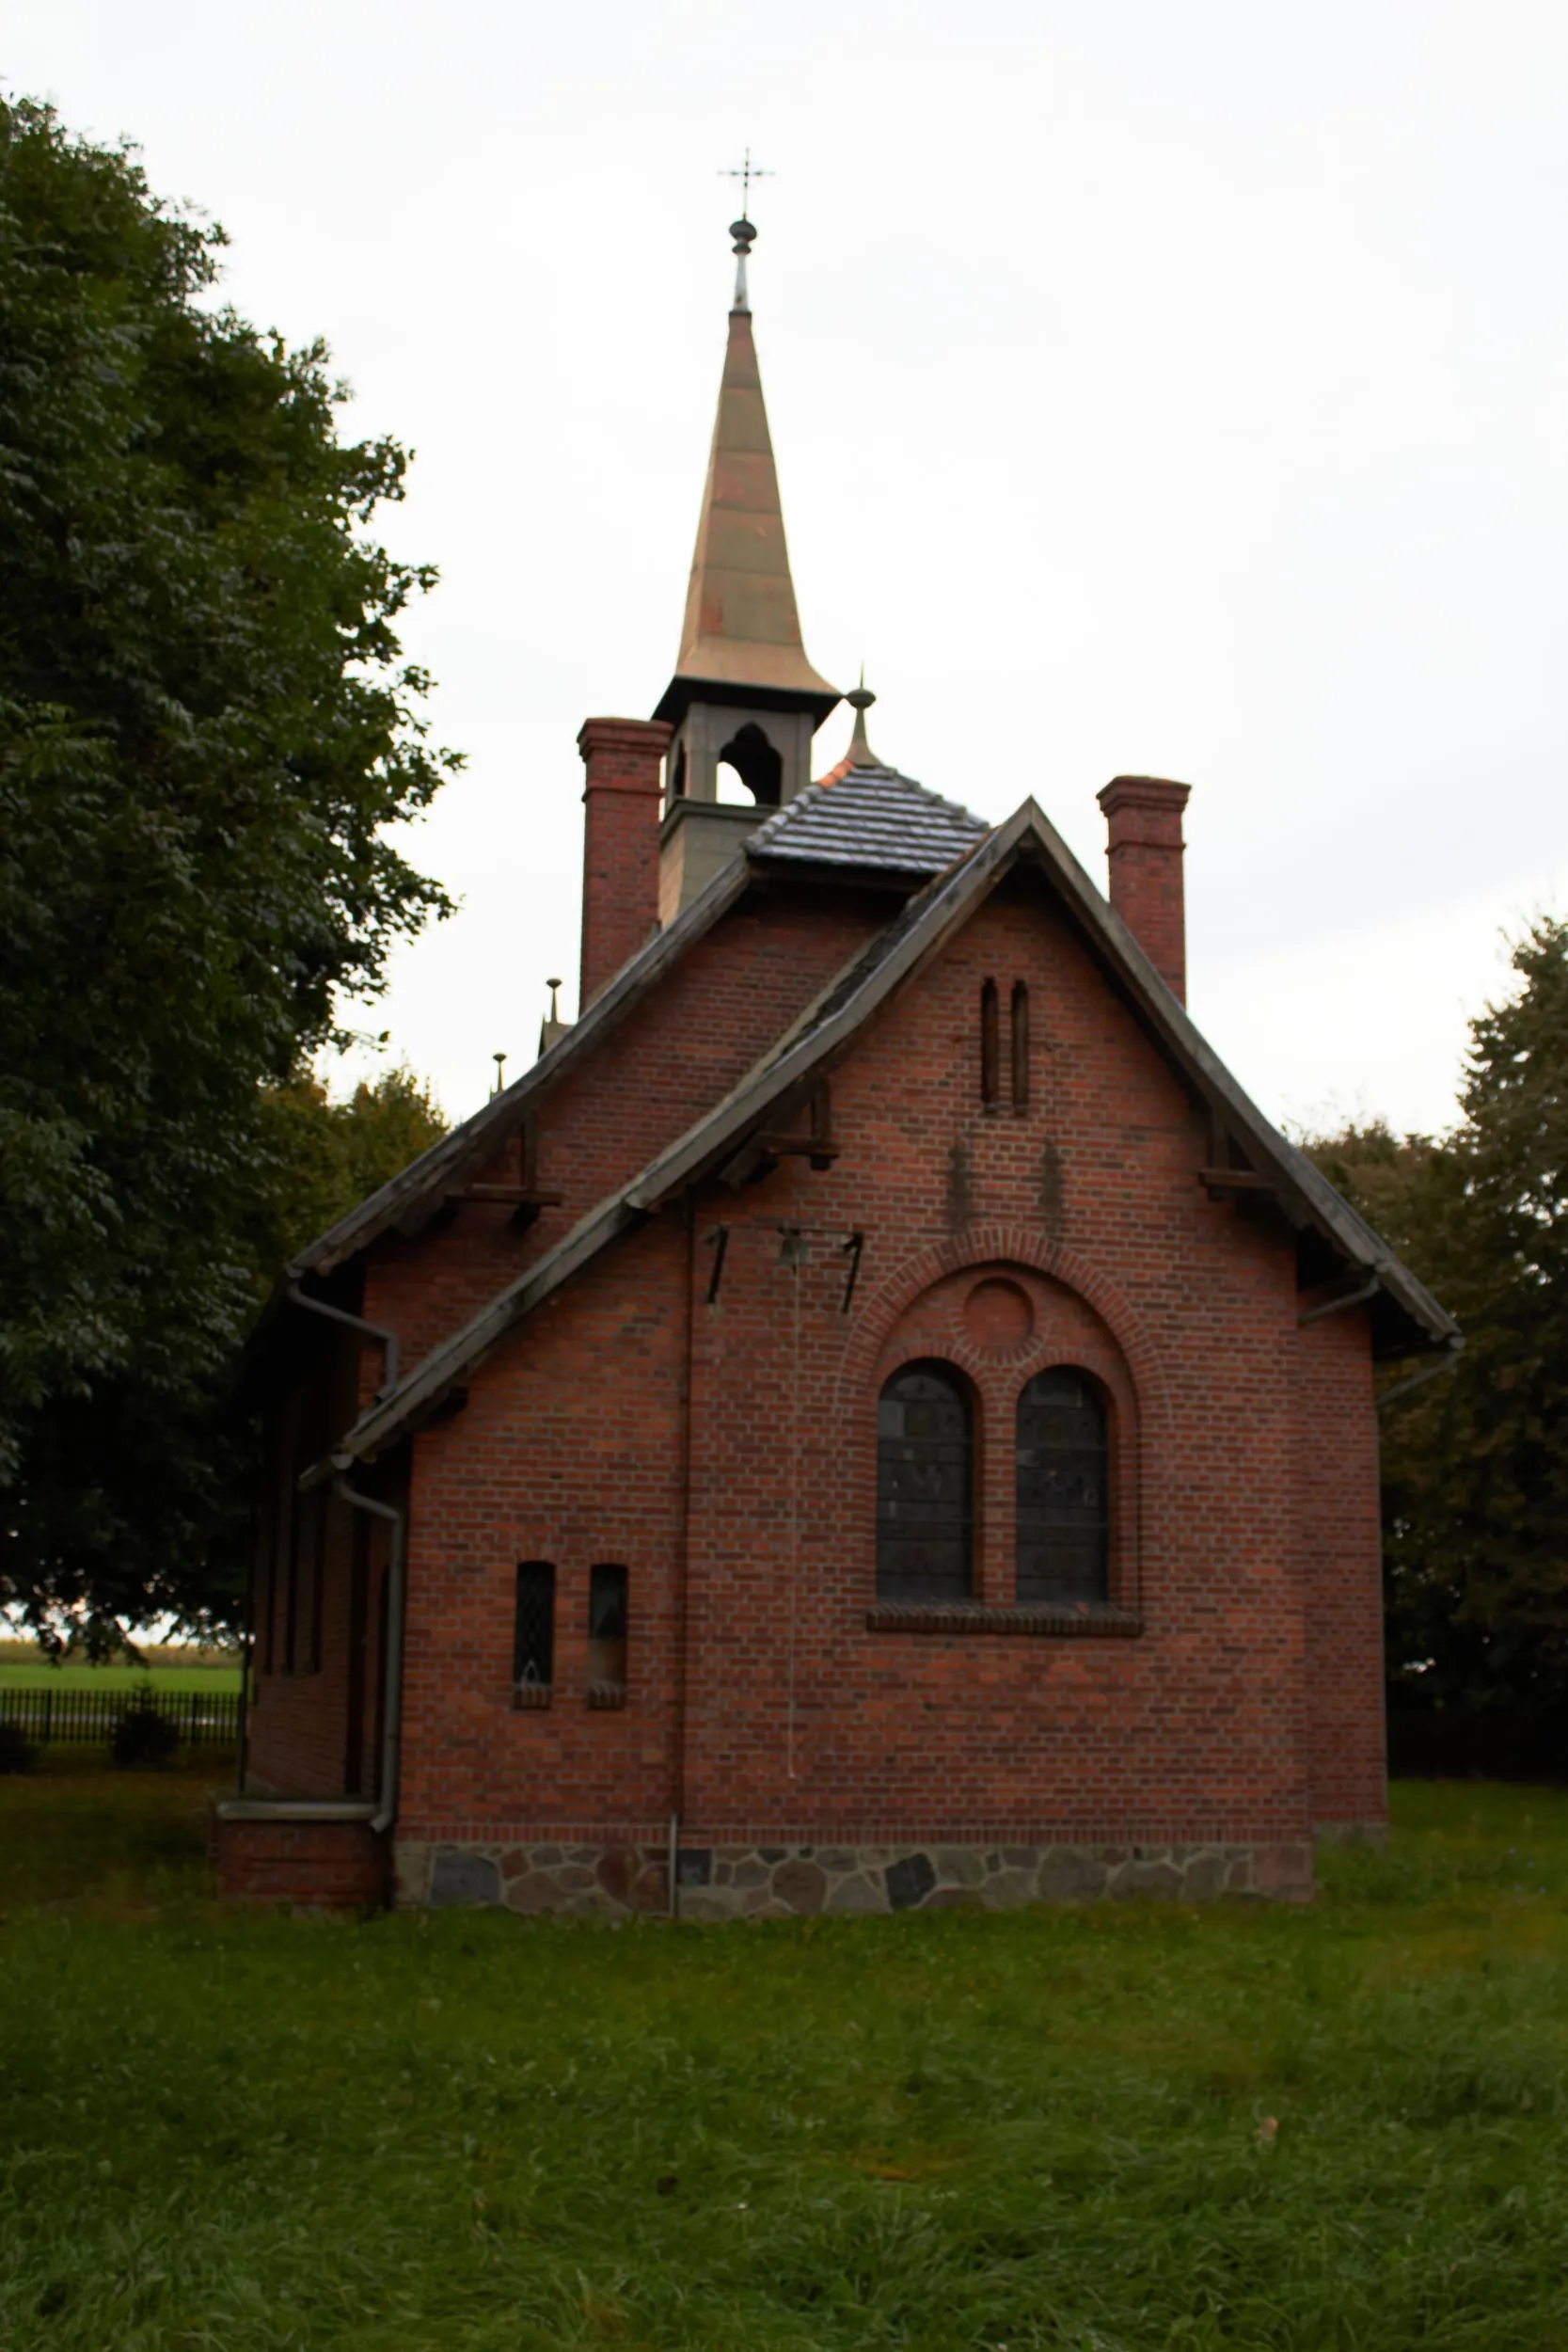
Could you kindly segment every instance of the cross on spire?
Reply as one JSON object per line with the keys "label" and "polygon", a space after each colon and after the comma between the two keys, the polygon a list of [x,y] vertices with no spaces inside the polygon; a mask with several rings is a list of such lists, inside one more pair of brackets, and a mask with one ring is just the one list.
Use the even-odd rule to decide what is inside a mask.
{"label": "cross on spire", "polygon": [[722,171],[718,176],[742,179],[742,192],[741,220],[746,222],[749,213],[749,194],[751,180],[775,176],[774,172],[751,165],[749,145],[744,151],[742,167]]}
{"label": "cross on spire", "polygon": [[722,171],[718,176],[742,180],[743,199],[740,216],[730,224],[730,233],[734,242],[732,248],[737,262],[736,287],[732,309],[738,312],[749,311],[746,264],[756,231],[749,218],[749,192],[752,180],[777,175],[752,164],[749,147],[744,151],[743,167]]}

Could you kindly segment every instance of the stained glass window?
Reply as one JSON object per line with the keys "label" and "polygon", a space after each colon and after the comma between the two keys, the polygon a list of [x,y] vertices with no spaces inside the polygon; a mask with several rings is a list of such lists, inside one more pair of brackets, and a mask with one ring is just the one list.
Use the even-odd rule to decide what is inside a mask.
{"label": "stained glass window", "polygon": [[1099,1391],[1086,1374],[1068,1366],[1037,1374],[1023,1389],[1018,1404],[1016,1439],[1016,1597],[1019,1605],[1097,1605],[1107,1601],[1109,1533],[1106,1419]]}
{"label": "stained glass window", "polygon": [[972,1515],[972,1437],[969,1397],[958,1375],[938,1361],[906,1365],[886,1383],[879,1402],[877,1590],[879,1597],[937,1603],[965,1600],[971,1592]]}

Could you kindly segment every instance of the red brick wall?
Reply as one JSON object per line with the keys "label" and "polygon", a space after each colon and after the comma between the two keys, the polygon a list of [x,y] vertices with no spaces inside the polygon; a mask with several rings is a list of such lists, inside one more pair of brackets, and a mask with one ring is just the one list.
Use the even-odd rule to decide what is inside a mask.
{"label": "red brick wall", "polygon": [[1322,1318],[1301,1331],[1299,1345],[1297,1446],[1297,1507],[1307,1631],[1311,1809],[1315,1823],[1376,1827],[1386,1822],[1378,1446],[1367,1312],[1365,1309]]}
{"label": "red brick wall", "polygon": [[209,1843],[222,1897],[336,1908],[377,1908],[388,1899],[388,1842],[360,1822],[318,1822],[227,1819],[215,1814],[210,1820]]}
{"label": "red brick wall", "polygon": [[[551,1091],[539,1123],[538,1181],[566,1200],[521,1232],[504,1212],[474,1205],[412,1241],[388,1235],[366,1270],[361,1311],[400,1332],[403,1366],[410,1367],[730,1088],[799,1009],[890,914],[886,896],[779,884],[748,899],[692,949],[644,1005],[624,1019],[588,1062]],[[335,1502],[321,1672],[285,1671],[282,1634],[287,1580],[286,1535],[273,1581],[274,1672],[263,1672],[267,1645],[259,1626],[250,1760],[255,1785],[293,1795],[341,1795],[349,1706],[352,1531],[346,1506]],[[341,1431],[381,1376],[380,1351],[309,1320],[296,1309],[297,1364],[280,1372],[264,1498],[272,1527],[262,1549],[277,1544],[277,1524],[296,1476],[322,1450],[316,1423]],[[379,1668],[377,1595],[385,1563],[385,1533],[372,1530],[361,1788],[372,1792]],[[325,1376],[336,1381],[330,1410],[311,1404]],[[269,1579],[258,1579],[258,1607],[265,1610]],[[502,1645],[510,1673],[510,1617]]]}
{"label": "red brick wall", "polygon": [[1184,902],[1182,814],[1191,787],[1163,779],[1122,775],[1113,780],[1098,796],[1108,821],[1109,897],[1112,904],[1179,999],[1185,1000]]}
{"label": "red brick wall", "polygon": [[586,768],[584,854],[579,993],[584,1008],[657,927],[660,762],[672,730],[666,723],[601,718],[585,721],[578,740]]}
{"label": "red brick wall", "polygon": [[[404,1681],[405,1740],[400,1820],[594,1820],[662,1825],[670,1811],[680,1499],[685,1231],[676,1216],[661,1219],[541,1311],[542,1346],[509,1349],[471,1384],[467,1409],[416,1442]],[[557,1568],[554,1693],[547,1710],[512,1711],[515,1571],[522,1560],[549,1560]],[[590,1710],[585,1704],[590,1572],[595,1563],[625,1564],[630,1571],[629,1699],[624,1711]]]}
{"label": "red brick wall", "polygon": [[[1307,1348],[1297,1331],[1292,1234],[1265,1205],[1212,1202],[1196,1183],[1206,1131],[1176,1080],[1035,882],[1020,879],[994,897],[945,954],[879,1017],[833,1078],[832,1127],[844,1152],[827,1174],[795,1162],[738,1195],[712,1186],[698,1204],[691,1271],[680,1210],[621,1243],[473,1375],[466,1411],[416,1439],[403,1836],[453,1838],[528,1823],[653,1835],[676,1806],[694,1835],[888,1833],[1300,1840],[1308,1823],[1308,1755],[1354,1736],[1356,1788],[1323,1799],[1376,1812],[1369,1762],[1381,1736],[1379,1687],[1304,1605],[1304,1528],[1333,1522],[1334,1584],[1364,1611],[1377,1582],[1365,1327],[1334,1318]],[[874,1591],[875,1398],[903,1351],[953,1354],[974,1377],[983,1405],[979,1581],[988,1602],[1006,1597],[1009,1571],[1012,1400],[1036,1365],[1066,1358],[1095,1369],[1115,1400],[1118,1597],[1135,1598],[1147,1629],[1136,1641],[888,1634],[864,1625]],[[559,1565],[557,1681],[549,1709],[514,1714],[509,1691],[514,1568],[529,1557]],[[594,1561],[623,1561],[631,1571],[630,1697],[624,1712],[591,1712],[583,1703],[588,1575]],[[985,978],[1030,990],[1033,1064],[1028,1109],[979,1104],[979,1000]],[[1011,1279],[1030,1303],[1029,1341],[989,1349],[964,1320],[969,1287],[984,1277]],[[1303,1476],[1302,1406],[1345,1430],[1355,1499],[1329,1506]],[[699,1026],[667,1018],[638,1066],[672,1072],[705,1049]],[[1308,1699],[1308,1620],[1326,1673],[1355,1669],[1331,1706]],[[704,1304],[718,1223],[732,1227],[719,1302]],[[849,1233],[865,1236],[853,1311],[841,1313]],[[687,1315],[691,1317],[689,1488],[683,1475]],[[781,1261],[781,1222],[801,1225],[804,1263]],[[677,1703],[682,1608],[688,1634],[685,1727]],[[745,947],[738,929],[726,944],[733,988]]]}
{"label": "red brick wall", "polygon": [[[460,1209],[453,1223],[410,1242],[390,1234],[380,1243],[366,1276],[364,1312],[399,1329],[404,1366],[411,1365],[572,1228],[585,1212],[634,1173],[729,1090],[818,990],[891,914],[888,897],[780,883],[748,899],[694,946],[641,1006],[626,1016],[586,1060],[551,1089],[538,1117],[538,1181],[565,1199],[523,1232],[512,1226],[508,1212],[473,1204]],[[515,1181],[515,1166],[493,1170]],[[379,1378],[373,1350],[365,1359]]]}

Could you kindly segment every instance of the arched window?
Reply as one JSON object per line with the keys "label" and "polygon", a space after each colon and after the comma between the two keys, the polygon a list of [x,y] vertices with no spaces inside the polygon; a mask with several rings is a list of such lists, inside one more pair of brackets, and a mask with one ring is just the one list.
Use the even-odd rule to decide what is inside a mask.
{"label": "arched window", "polygon": [[972,1515],[972,1439],[969,1398],[958,1375],[942,1362],[925,1361],[903,1366],[884,1386],[879,1403],[877,1591],[879,1597],[942,1603],[967,1600],[971,1590]]}
{"label": "arched window", "polygon": [[1109,1529],[1106,1419],[1099,1390],[1087,1375],[1072,1367],[1056,1367],[1033,1376],[1019,1397],[1016,1436],[1016,1598],[1019,1605],[1102,1604],[1108,1599]]}

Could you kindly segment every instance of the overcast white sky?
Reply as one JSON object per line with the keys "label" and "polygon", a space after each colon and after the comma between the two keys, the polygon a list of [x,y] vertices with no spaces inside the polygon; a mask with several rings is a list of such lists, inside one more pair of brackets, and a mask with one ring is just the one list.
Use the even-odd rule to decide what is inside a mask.
{"label": "overcast white sky", "polygon": [[[1568,903],[1564,250],[1568,241],[1568,9],[1539,0],[804,0],[744,8],[728,0],[267,2],[54,0],[8,16],[0,74],[90,134],[138,139],[154,187],[197,201],[229,229],[228,294],[259,326],[327,338],[356,395],[350,423],[414,443],[419,461],[391,540],[444,575],[407,639],[437,675],[436,732],[470,758],[412,845],[464,903],[459,916],[404,954],[374,1023],[459,1116],[489,1090],[495,1049],[531,1060],[548,973],[577,973],[582,716],[650,711],[673,667],[730,294],[728,165],[746,145],[779,175],[757,193],[752,298],[808,652],[842,686],[865,659],[879,754],[994,820],[1033,791],[1099,881],[1104,868],[1097,787],[1123,770],[1188,779],[1190,998],[1197,1022],[1272,1115],[1300,1122],[1378,1109],[1404,1127],[1448,1123],[1467,1014],[1506,984],[1499,930]],[[818,736],[818,771],[842,754],[847,711]]]}

